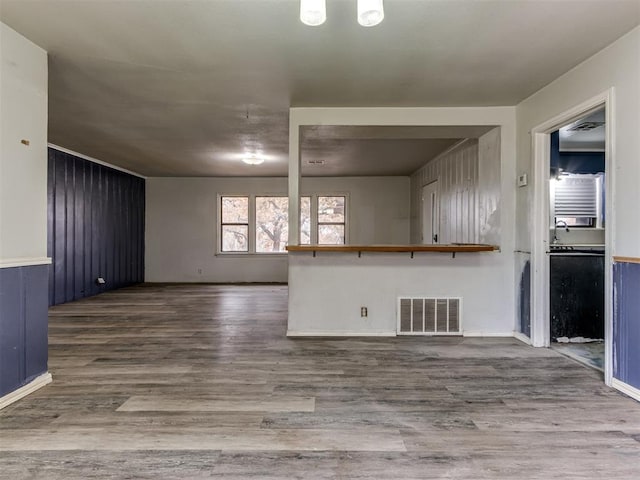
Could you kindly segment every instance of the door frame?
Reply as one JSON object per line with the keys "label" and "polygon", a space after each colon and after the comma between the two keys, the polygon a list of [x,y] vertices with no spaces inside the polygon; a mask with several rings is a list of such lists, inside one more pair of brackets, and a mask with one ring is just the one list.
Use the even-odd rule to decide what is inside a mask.
{"label": "door frame", "polygon": [[[432,225],[432,237],[430,240],[429,244],[434,244],[433,239],[434,234],[438,236],[438,241],[434,243],[440,243],[440,206],[439,183],[439,179],[437,179],[425,184],[421,186],[421,202],[420,211],[421,215],[420,220],[421,230],[422,244],[426,244],[424,237],[425,226],[424,223],[424,214],[425,204],[424,191],[426,187],[435,186],[435,203],[431,203],[432,211],[432,217],[431,221]],[[434,233],[434,226],[437,226],[436,230]]]}
{"label": "door frame", "polygon": [[534,179],[532,233],[531,337],[532,345],[538,347],[550,347],[550,341],[549,278],[550,280],[549,232],[550,197],[549,192],[550,152],[550,133],[599,108],[605,107],[605,170],[606,174],[605,201],[605,308],[604,316],[605,330],[605,347],[604,370],[605,383],[610,386],[613,378],[613,310],[612,251],[615,239],[615,208],[613,195],[615,183],[615,158],[614,89],[611,88],[567,110],[531,129],[533,171]]}

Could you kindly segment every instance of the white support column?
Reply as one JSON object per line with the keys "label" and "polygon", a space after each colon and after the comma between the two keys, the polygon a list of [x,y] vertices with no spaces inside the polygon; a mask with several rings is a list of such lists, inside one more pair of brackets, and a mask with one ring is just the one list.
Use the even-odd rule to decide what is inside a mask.
{"label": "white support column", "polygon": [[292,112],[290,112],[289,153],[288,195],[289,199],[289,222],[288,245],[298,245],[300,242],[300,184],[300,147],[299,132],[300,128]]}

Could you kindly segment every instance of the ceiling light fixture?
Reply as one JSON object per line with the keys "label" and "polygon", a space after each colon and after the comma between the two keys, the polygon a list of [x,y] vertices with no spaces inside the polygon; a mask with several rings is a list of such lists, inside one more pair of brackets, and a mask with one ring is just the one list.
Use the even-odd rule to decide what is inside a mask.
{"label": "ceiling light fixture", "polygon": [[318,26],[322,24],[326,21],[326,0],[301,0],[300,5],[300,20],[305,24],[311,26]]}
{"label": "ceiling light fixture", "polygon": [[[361,26],[368,27],[376,26],[382,22],[384,18],[384,11],[383,0],[357,0],[357,18],[358,22]],[[318,26],[323,24],[326,20],[326,0],[300,0],[300,20],[305,24],[311,26]]]}
{"label": "ceiling light fixture", "polygon": [[384,18],[384,13],[383,0],[357,0],[357,17],[359,25],[366,27],[370,27],[378,25]]}
{"label": "ceiling light fixture", "polygon": [[249,165],[259,165],[263,163],[264,163],[264,158],[260,156],[258,156],[254,154],[255,155],[249,155],[242,158],[243,162]]}

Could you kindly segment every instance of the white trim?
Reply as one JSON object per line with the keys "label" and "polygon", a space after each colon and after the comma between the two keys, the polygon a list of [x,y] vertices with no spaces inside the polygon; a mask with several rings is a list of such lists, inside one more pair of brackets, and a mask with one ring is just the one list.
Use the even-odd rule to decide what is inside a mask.
{"label": "white trim", "polygon": [[513,333],[513,337],[522,342],[528,345],[532,345],[531,340],[531,339],[524,334],[520,332],[514,331]]}
{"label": "white trim", "polygon": [[286,336],[289,337],[396,337],[396,332],[391,331],[379,332],[368,332],[346,331],[297,331],[287,330]]}
{"label": "white trim", "polygon": [[25,257],[23,258],[14,258],[4,259],[0,260],[0,269],[5,268],[10,268],[28,266],[43,265],[47,265],[52,263],[52,259],[48,257]]}
{"label": "white trim", "polygon": [[514,337],[514,332],[493,332],[471,331],[463,331],[462,336],[465,337],[485,337],[490,338],[494,337],[499,338]]}
{"label": "white trim", "polygon": [[52,382],[52,375],[48,372],[35,378],[34,380],[12,392],[11,392],[0,398],[0,410],[19,400]]}
{"label": "white trim", "polygon": [[80,153],[48,142],[47,146],[56,150],[60,151],[64,153],[70,154],[88,161],[111,168],[119,171],[139,177],[145,179],[149,178],[148,177],[136,172],[129,170],[89,156]]}
{"label": "white trim", "polygon": [[640,402],[640,389],[632,386],[613,377],[611,384],[612,387],[639,402]]}
{"label": "white trim", "polygon": [[604,106],[606,117],[606,139],[605,150],[606,176],[606,191],[605,266],[605,344],[604,375],[606,385],[612,385],[613,345],[613,317],[612,248],[615,242],[615,209],[613,192],[615,188],[615,141],[614,108],[615,91],[613,87],[601,93],[537,126],[531,130],[532,144],[532,158],[535,182],[533,208],[533,233],[531,258],[532,272],[531,335],[532,345],[536,347],[548,347],[550,342],[549,279],[549,257],[546,253],[549,249],[549,164],[550,154],[549,137],[550,133],[578,118]]}

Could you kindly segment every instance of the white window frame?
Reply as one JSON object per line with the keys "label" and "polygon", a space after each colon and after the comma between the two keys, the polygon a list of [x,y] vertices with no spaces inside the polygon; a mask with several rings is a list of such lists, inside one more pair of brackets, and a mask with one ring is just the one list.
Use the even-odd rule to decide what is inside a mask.
{"label": "white window frame", "polygon": [[[260,193],[235,193],[217,193],[216,228],[216,250],[214,254],[222,256],[246,256],[250,255],[267,256],[278,256],[287,255],[287,252],[256,252],[256,197],[283,197],[288,198],[287,194],[278,192]],[[222,251],[222,197],[247,197],[249,206],[248,219],[249,224],[248,251],[244,252],[228,252]],[[344,192],[332,193],[323,192],[319,193],[305,193],[300,195],[300,201],[306,197],[310,197],[310,225],[311,245],[318,245],[318,197],[345,197],[345,245],[349,243],[349,237],[350,213],[351,211],[349,194]],[[301,214],[301,207],[299,210]]]}
{"label": "white window frame", "polygon": [[[216,217],[217,215],[216,248],[216,254],[225,255],[248,255],[252,250],[252,243],[251,227],[252,223],[255,224],[255,222],[251,215],[252,210],[251,205],[251,196],[243,194],[225,194],[217,194],[217,210]],[[248,202],[247,228],[248,230],[247,247],[247,251],[223,251],[222,246],[222,227],[230,223],[223,223],[222,206],[222,198],[226,197],[247,198]],[[241,226],[245,224],[237,224]]]}
{"label": "white window frame", "polygon": [[[312,239],[314,240],[313,244],[319,245],[319,227],[320,225],[318,212],[319,210],[319,197],[345,197],[344,230],[344,245],[349,245],[349,219],[348,219],[350,212],[349,195],[344,193],[320,193],[312,196],[312,205],[315,205],[315,217],[314,215],[314,211],[312,206]],[[323,222],[322,224],[330,225],[332,224],[339,225],[339,223],[327,223]],[[315,227],[315,234],[313,231],[313,227]],[[304,197],[309,195],[300,195]],[[332,245],[330,244],[322,244],[325,245]]]}

